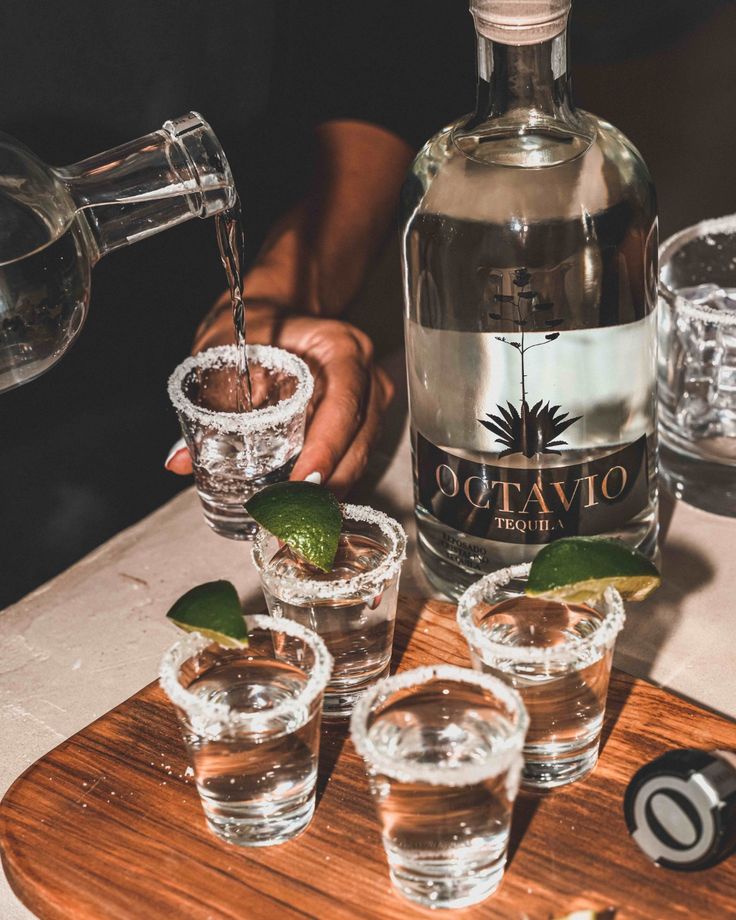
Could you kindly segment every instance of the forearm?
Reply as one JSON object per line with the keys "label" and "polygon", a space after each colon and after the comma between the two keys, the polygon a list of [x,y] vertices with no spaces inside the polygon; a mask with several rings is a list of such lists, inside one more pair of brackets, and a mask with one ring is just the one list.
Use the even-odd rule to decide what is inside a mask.
{"label": "forearm", "polygon": [[255,265],[251,281],[253,296],[258,299],[274,288],[275,276],[280,278],[282,303],[305,313],[337,316],[356,293],[373,258],[393,223],[400,188],[411,158],[410,146],[396,136],[374,125],[342,121],[323,124],[315,132],[317,170],[309,194],[273,231]]}
{"label": "forearm", "polygon": [[[403,140],[379,127],[359,122],[335,121],[320,126],[315,130],[316,170],[309,192],[272,229],[243,283],[246,301],[270,305],[276,311],[338,317],[358,290],[368,267],[392,225],[401,184],[413,152]],[[203,338],[210,339],[212,327],[224,319],[228,301],[224,294],[197,334],[198,345]]]}

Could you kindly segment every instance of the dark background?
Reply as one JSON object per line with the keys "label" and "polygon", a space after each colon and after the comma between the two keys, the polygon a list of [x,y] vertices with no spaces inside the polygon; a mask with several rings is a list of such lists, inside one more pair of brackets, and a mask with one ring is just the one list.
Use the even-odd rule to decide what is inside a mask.
{"label": "dark background", "polygon": [[[191,4],[182,0],[136,0],[118,5],[79,0],[54,5],[38,0],[5,0],[0,16],[3,79],[0,85],[0,128],[24,142],[48,163],[68,164],[158,128],[165,119],[197,108],[211,122],[229,157],[245,209],[251,258],[271,221],[300,193],[310,169],[309,126],[318,119],[341,115],[378,121],[417,145],[442,124],[472,107],[474,79],[473,32],[465,0],[376,0],[372,3],[256,0],[213,0]],[[166,376],[188,351],[196,324],[224,286],[211,221],[194,221],[109,256],[94,269],[91,311],[79,341],[53,372],[0,398],[0,608],[15,600],[189,484],[163,470],[163,461],[179,430],[165,393]],[[649,165],[659,192],[662,237],[698,219],[736,211],[736,185],[732,167],[736,145],[736,3],[726,0],[574,0],[572,39],[574,87],[578,104],[611,121],[635,141]]]}

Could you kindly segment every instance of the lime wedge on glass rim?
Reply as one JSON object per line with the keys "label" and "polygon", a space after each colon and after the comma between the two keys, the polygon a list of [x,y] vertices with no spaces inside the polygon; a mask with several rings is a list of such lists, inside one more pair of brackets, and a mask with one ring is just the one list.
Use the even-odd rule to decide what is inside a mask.
{"label": "lime wedge on glass rim", "polygon": [[608,586],[614,586],[625,600],[636,601],[643,600],[661,584],[661,577],[655,565],[642,554],[619,540],[593,537],[570,537],[560,539],[544,546],[537,555],[531,565],[526,590],[528,596],[541,596],[559,601],[583,603],[601,597]]}
{"label": "lime wedge on glass rim", "polygon": [[171,607],[166,616],[182,629],[192,632],[198,632],[225,647],[240,647],[248,645],[248,633],[236,589],[230,581],[219,580],[198,585],[185,593]]}
{"label": "lime wedge on glass rim", "polygon": [[247,511],[260,526],[285,543],[304,560],[325,572],[330,572],[337,552],[342,523],[342,516],[339,504],[332,492],[320,485],[303,481],[273,483],[256,493],[245,505]]}

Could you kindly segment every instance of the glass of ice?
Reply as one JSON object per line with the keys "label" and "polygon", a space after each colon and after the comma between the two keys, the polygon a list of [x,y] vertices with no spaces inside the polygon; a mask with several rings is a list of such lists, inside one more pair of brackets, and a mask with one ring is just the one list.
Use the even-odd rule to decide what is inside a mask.
{"label": "glass of ice", "polygon": [[165,654],[160,671],[161,685],[176,708],[208,826],[224,841],[244,846],[269,846],[290,840],[305,830],[314,812],[322,700],[332,661],[321,639],[309,630],[287,621],[257,615],[249,618],[250,644],[243,648],[225,648],[196,632],[180,640]]}
{"label": "glass of ice", "polygon": [[309,627],[321,636],[334,659],[332,675],[325,693],[324,719],[339,719],[349,715],[357,698],[373,683],[388,673],[392,651],[400,570],[405,557],[406,535],[399,523],[387,515],[366,506],[342,505],[343,525],[336,557],[331,572],[325,573],[307,563],[265,530],[260,530],[253,545],[253,559],[260,573],[262,586],[269,612],[273,616],[284,617]]}
{"label": "glass of ice", "polygon": [[168,382],[169,395],[178,415],[183,435],[192,457],[195,482],[207,523],[220,535],[246,541],[254,536],[257,526],[244,508],[244,503],[258,490],[270,483],[287,479],[303,445],[307,407],[313,391],[313,379],[305,362],[289,352],[269,346],[247,345],[247,351],[252,391],[253,410],[238,412],[239,369],[237,348],[233,346],[214,347],[188,358],[177,367]]}
{"label": "glass of ice", "polygon": [[661,470],[664,481],[675,496],[711,512],[736,516],[736,216],[705,221],[682,231],[667,240],[660,249],[659,354],[659,425],[661,444]]}
{"label": "glass of ice", "polygon": [[398,891],[409,899],[431,908],[460,908],[479,902],[493,893],[501,882],[505,866],[512,806],[518,789],[527,717],[519,695],[494,677],[454,666],[432,665],[401,673],[379,682],[359,700],[352,715],[351,732],[354,745],[365,762],[372,794],[378,811],[391,879]]}
{"label": "glass of ice", "polygon": [[593,770],[597,761],[615,641],[625,619],[622,599],[616,590],[610,587],[599,602],[584,604],[558,602],[523,595],[530,565],[517,565],[486,576],[465,591],[458,604],[457,621],[468,644],[474,668],[497,677],[519,692],[528,713],[530,725],[524,748],[523,787],[540,790],[551,789],[580,779]]}

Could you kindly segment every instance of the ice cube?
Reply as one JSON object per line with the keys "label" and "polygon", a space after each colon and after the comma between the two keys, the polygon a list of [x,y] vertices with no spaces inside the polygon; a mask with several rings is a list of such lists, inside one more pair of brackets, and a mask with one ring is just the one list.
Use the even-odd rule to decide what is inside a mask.
{"label": "ice cube", "polygon": [[727,290],[718,285],[711,283],[705,283],[692,287],[678,289],[677,294],[691,304],[697,306],[704,306],[719,311],[736,313],[736,290],[732,289]]}
{"label": "ice cube", "polygon": [[725,293],[725,297],[720,299],[720,308],[726,310],[736,312],[736,290],[732,289],[728,289]]}

